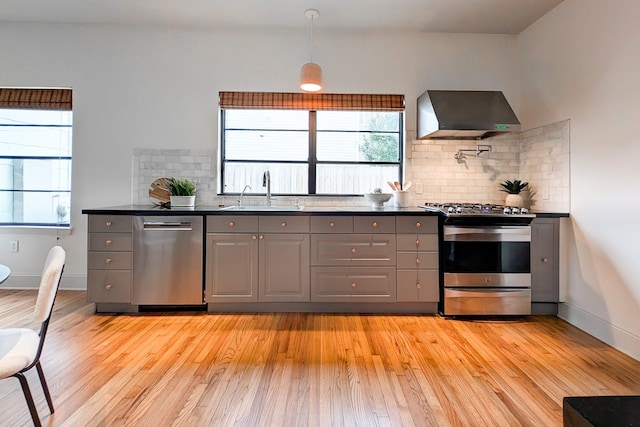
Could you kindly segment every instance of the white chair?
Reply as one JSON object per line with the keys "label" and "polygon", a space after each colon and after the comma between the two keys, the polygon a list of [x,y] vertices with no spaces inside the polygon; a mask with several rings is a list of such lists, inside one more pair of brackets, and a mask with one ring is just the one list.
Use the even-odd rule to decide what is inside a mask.
{"label": "white chair", "polygon": [[40,323],[40,333],[28,328],[20,328],[0,329],[0,379],[15,377],[19,380],[35,426],[40,426],[41,422],[26,378],[24,373],[35,366],[51,413],[55,412],[50,394],[39,359],[41,354],[54,302],[60,282],[65,262],[65,250],[58,246],[54,246],[49,252],[44,267],[34,311],[34,321]]}

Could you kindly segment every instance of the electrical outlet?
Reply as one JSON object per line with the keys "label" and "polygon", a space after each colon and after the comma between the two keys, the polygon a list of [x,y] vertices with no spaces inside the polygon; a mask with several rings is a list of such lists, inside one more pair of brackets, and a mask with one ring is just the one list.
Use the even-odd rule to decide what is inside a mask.
{"label": "electrical outlet", "polygon": [[17,253],[19,250],[19,241],[17,240],[13,240],[15,241],[10,241],[10,252],[12,252]]}
{"label": "electrical outlet", "polygon": [[418,194],[422,194],[423,192],[423,184],[421,183],[417,183],[415,187],[415,193]]}

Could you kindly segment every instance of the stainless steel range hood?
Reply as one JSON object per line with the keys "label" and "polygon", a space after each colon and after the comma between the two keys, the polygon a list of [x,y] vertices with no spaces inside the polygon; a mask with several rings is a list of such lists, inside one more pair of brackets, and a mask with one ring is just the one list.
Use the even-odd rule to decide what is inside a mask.
{"label": "stainless steel range hood", "polygon": [[418,99],[417,126],[418,130],[417,139],[424,139],[438,138],[443,139],[481,139],[507,132],[520,131],[520,123],[501,91],[463,91],[441,90],[427,90]]}

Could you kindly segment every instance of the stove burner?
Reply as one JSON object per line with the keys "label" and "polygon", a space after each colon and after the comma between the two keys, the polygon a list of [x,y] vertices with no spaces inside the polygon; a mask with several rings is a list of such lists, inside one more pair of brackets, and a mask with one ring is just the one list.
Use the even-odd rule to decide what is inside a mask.
{"label": "stove burner", "polygon": [[439,210],[450,215],[480,215],[484,216],[493,215],[529,215],[528,209],[524,208],[510,207],[505,205],[481,203],[469,203],[455,202],[445,203],[429,202],[425,204],[425,208],[431,210]]}

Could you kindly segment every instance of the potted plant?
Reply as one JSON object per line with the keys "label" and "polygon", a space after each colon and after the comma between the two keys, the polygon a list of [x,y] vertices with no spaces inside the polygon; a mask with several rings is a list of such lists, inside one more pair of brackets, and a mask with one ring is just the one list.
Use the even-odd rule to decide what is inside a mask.
{"label": "potted plant", "polygon": [[195,206],[196,183],[192,180],[187,178],[183,179],[171,178],[168,181],[168,188],[170,192],[170,202],[172,207],[191,207]]}
{"label": "potted plant", "polygon": [[527,188],[529,182],[523,182],[520,180],[506,180],[499,185],[503,188],[500,190],[508,193],[505,199],[505,205],[511,207],[515,207],[522,208],[524,205],[524,201],[521,195],[520,196],[520,192]]}

